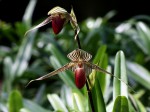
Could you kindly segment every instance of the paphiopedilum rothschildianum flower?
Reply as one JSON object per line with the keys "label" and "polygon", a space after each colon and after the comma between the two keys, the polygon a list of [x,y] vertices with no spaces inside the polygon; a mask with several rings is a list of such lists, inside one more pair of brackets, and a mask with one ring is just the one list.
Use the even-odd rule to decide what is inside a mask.
{"label": "paphiopedilum rothschildianum flower", "polygon": [[48,12],[49,17],[47,18],[42,22],[36,26],[32,28],[25,33],[26,34],[31,31],[35,29],[39,28],[51,22],[52,24],[52,28],[54,33],[57,34],[60,32],[65,24],[69,22],[67,21],[70,21],[71,25],[75,31],[76,32],[75,35],[75,39],[78,34],[80,29],[77,23],[77,20],[72,7],[70,15],[65,9],[58,6],[56,7],[55,7]]}
{"label": "paphiopedilum rothschildianum flower", "polygon": [[92,72],[92,68],[94,70],[108,74],[123,82],[129,87],[132,88],[129,85],[119,78],[115,76],[111,73],[110,73],[96,65],[89,62],[92,57],[92,55],[88,53],[87,52],[80,49],[77,49],[73,51],[66,56],[72,61],[68,63],[62,67],[52,72],[48,73],[48,74],[34,80],[32,80],[26,85],[28,86],[31,82],[45,79],[55,75],[59,73],[69,69],[73,71],[75,76],[75,82],[76,86],[80,89],[85,85],[87,78],[88,80],[87,76]]}

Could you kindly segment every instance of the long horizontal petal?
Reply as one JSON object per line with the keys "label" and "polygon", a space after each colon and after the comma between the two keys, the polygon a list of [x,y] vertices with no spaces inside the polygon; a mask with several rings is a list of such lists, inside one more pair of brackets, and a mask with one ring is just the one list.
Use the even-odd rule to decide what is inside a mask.
{"label": "long horizontal petal", "polygon": [[49,17],[42,22],[36,26],[32,28],[25,33],[25,35],[31,31],[32,31],[45,25],[51,22],[51,18]]}
{"label": "long horizontal petal", "polygon": [[45,75],[41,77],[30,81],[26,86],[26,87],[31,83],[34,81],[43,80],[55,75],[68,69],[72,68],[75,64],[72,62],[69,63],[58,69]]}
{"label": "long horizontal petal", "polygon": [[100,72],[108,74],[120,81],[121,81],[125,84],[135,93],[136,93],[132,87],[124,81],[121,79],[113,75],[112,73],[108,72],[105,70],[96,65],[89,62],[84,62],[86,65],[95,70]]}

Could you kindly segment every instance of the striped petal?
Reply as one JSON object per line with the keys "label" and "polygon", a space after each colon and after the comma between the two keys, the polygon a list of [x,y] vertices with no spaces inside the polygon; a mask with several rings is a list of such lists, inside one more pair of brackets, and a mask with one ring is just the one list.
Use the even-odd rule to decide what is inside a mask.
{"label": "striped petal", "polygon": [[80,49],[77,49],[73,51],[66,56],[72,61],[89,61],[92,57],[92,55],[85,51]]}
{"label": "striped petal", "polygon": [[34,27],[28,30],[25,34],[26,35],[28,34],[26,33],[30,33],[29,32],[39,28],[46,25],[47,24],[51,22],[51,18],[49,17],[47,18],[42,22]]}

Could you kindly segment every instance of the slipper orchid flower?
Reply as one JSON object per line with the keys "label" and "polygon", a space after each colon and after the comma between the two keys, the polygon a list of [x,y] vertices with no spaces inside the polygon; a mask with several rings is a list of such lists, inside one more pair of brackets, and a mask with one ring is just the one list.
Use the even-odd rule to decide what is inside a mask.
{"label": "slipper orchid flower", "polygon": [[62,67],[41,77],[34,80],[32,80],[26,85],[28,86],[31,82],[45,79],[55,75],[59,73],[69,69],[73,71],[75,76],[75,83],[77,87],[78,88],[80,89],[85,85],[87,77],[92,71],[92,69],[94,70],[108,74],[123,82],[129,87],[131,88],[130,86],[121,79],[115,76],[111,73],[110,73],[96,65],[89,62],[92,57],[92,55],[83,50],[79,49],[77,49],[73,51],[66,56],[72,61],[68,63]]}
{"label": "slipper orchid flower", "polygon": [[69,22],[67,21],[70,21],[71,25],[75,31],[76,32],[75,34],[75,38],[78,34],[80,29],[79,28],[78,23],[77,25],[77,20],[75,15],[73,9],[71,9],[71,13],[69,14],[65,9],[58,6],[56,7],[55,7],[48,12],[48,16],[50,17],[47,18],[42,22],[36,26],[32,28],[25,33],[25,35],[29,32],[36,29],[46,25],[47,24],[51,22],[52,24],[52,28],[54,33],[56,34],[60,33],[60,32],[65,24]]}

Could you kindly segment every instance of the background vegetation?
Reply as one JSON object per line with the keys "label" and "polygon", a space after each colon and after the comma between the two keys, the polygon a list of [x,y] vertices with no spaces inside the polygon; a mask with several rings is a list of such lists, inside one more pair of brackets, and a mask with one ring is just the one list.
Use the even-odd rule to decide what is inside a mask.
{"label": "background vegetation", "polygon": [[[69,111],[84,112],[91,110],[88,100],[87,92],[85,86],[82,90],[77,89],[74,83],[74,77],[72,72],[70,71],[63,72],[47,80],[32,83],[29,87],[25,88],[25,86],[29,81],[52,71],[64,65],[69,61],[66,57],[67,54],[74,50],[77,46],[74,40],[74,31],[68,23],[59,35],[54,35],[50,27],[41,31],[35,31],[28,34],[27,37],[23,37],[26,31],[33,26],[31,23],[33,13],[36,3],[32,0],[28,6],[21,22],[17,22],[13,25],[5,22],[6,21],[0,21],[0,71],[1,75],[0,84],[0,111],[5,112],[49,112],[54,110],[65,112]],[[112,23],[108,21],[116,14],[112,11],[107,13],[104,17],[98,17],[97,19],[89,18],[79,23],[81,31],[80,31],[79,35],[83,49],[93,55],[93,63],[97,64],[108,71],[112,71],[116,76],[121,78],[124,77],[123,80],[129,83],[136,92],[134,92],[124,84],[107,75],[93,71],[90,77],[92,85],[92,93],[94,105],[96,112],[108,112],[112,111],[117,112],[143,112],[150,111],[150,65],[149,67],[150,61],[150,17],[148,16],[139,15],[120,23]],[[32,23],[36,24],[42,20],[40,20]]]}

